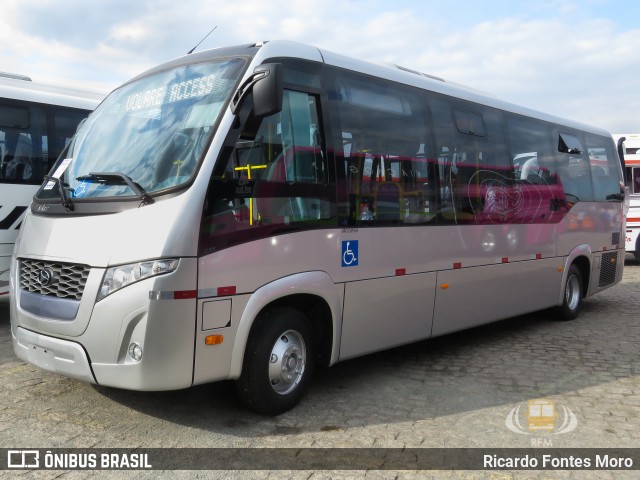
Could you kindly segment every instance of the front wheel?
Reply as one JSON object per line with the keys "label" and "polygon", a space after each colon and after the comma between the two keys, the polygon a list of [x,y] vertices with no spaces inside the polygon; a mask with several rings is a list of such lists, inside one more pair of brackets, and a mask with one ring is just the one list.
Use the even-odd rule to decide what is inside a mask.
{"label": "front wheel", "polygon": [[563,321],[572,320],[576,318],[581,310],[583,297],[582,282],[582,277],[580,271],[575,265],[571,265],[568,272],[564,289],[563,302],[555,311],[557,319]]}
{"label": "front wheel", "polygon": [[299,403],[310,381],[315,365],[315,348],[312,329],[306,316],[294,308],[278,307],[261,314],[248,340],[241,376],[237,383],[237,388],[240,399],[248,407],[257,412],[272,415],[276,415],[286,412]]}

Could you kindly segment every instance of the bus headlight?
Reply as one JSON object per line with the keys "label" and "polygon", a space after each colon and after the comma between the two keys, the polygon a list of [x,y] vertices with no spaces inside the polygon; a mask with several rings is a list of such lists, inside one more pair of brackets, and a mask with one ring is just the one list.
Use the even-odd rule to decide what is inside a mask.
{"label": "bus headlight", "polygon": [[179,259],[164,259],[125,265],[109,268],[105,273],[100,290],[97,297],[97,302],[118,290],[139,281],[155,276],[170,273],[176,270],[179,264]]}

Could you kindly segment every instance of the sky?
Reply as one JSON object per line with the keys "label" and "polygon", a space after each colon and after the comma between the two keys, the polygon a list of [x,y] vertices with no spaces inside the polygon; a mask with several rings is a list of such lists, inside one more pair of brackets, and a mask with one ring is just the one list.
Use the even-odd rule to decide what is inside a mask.
{"label": "sky", "polygon": [[613,133],[640,133],[640,62],[640,2],[636,0],[342,0],[3,0],[0,9],[0,71],[30,75],[33,80],[107,92],[150,67],[187,53],[214,27],[218,28],[198,46],[198,50],[275,39],[294,40],[365,60],[398,64],[478,89],[511,102],[606,129]]}

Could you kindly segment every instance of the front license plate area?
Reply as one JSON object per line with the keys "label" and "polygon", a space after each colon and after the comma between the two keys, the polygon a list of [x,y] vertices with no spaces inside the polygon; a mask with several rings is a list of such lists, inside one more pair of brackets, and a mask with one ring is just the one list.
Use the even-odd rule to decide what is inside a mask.
{"label": "front license plate area", "polygon": [[48,348],[44,348],[34,345],[32,345],[29,351],[29,359],[30,363],[34,364],[40,368],[47,370],[54,370],[54,366],[55,356],[54,352]]}

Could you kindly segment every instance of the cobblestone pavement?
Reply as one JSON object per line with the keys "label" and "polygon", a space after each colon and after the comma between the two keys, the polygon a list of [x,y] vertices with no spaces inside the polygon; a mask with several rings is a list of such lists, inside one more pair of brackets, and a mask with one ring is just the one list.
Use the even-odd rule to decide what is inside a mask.
{"label": "cobblestone pavement", "polygon": [[[90,385],[39,370],[16,359],[11,345],[8,307],[0,303],[0,448],[115,447],[515,447],[530,448],[537,440],[554,447],[640,447],[640,315],[640,266],[628,258],[622,283],[586,300],[581,316],[573,322],[554,322],[545,311],[353,360],[319,371],[302,405],[276,418],[255,415],[237,405],[233,383],[218,383],[175,392],[152,393],[131,392]],[[583,471],[474,472],[296,471],[186,471],[165,473],[172,478],[481,478],[500,479],[523,478],[636,478],[639,472]],[[507,429],[505,421],[514,408],[536,398],[547,398],[575,413],[577,428],[564,434],[523,435]],[[161,472],[84,472],[40,471],[19,473],[26,478],[84,478],[90,475],[102,478],[157,478]]]}

